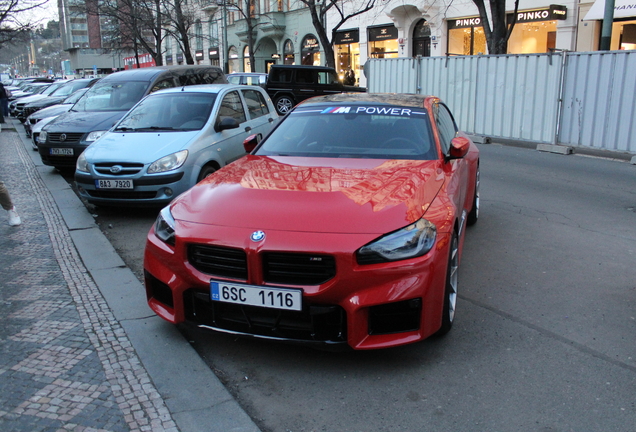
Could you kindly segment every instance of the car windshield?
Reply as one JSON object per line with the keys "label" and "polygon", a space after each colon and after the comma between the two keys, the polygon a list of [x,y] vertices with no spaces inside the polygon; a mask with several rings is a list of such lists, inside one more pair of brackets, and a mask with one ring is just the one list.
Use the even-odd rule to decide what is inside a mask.
{"label": "car windshield", "polygon": [[437,159],[436,149],[431,131],[426,109],[387,105],[310,106],[300,107],[288,115],[256,151],[257,155],[301,156],[314,157],[345,158],[403,159],[431,160]]}
{"label": "car windshield", "polygon": [[80,88],[86,87],[86,83],[81,81],[79,82],[70,82],[56,89],[51,95],[55,97],[65,97],[70,95]]}
{"label": "car windshield", "polygon": [[164,94],[154,94],[147,97],[124,117],[114,131],[135,132],[160,131],[171,131],[200,130],[206,123],[212,110],[217,95],[213,93],[200,93],[177,92]]}
{"label": "car windshield", "polygon": [[89,112],[120,111],[127,111],[139,101],[143,97],[144,93],[148,86],[148,81],[143,81],[107,82],[98,83],[89,90],[76,104],[72,111]]}
{"label": "car windshield", "polygon": [[88,88],[81,88],[73,93],[69,96],[63,101],[63,104],[75,104],[88,90]]}

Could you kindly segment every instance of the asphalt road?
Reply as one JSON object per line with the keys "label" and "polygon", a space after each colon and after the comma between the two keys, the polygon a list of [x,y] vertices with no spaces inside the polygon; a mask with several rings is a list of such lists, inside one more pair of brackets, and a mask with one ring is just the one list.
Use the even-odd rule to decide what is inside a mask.
{"label": "asphalt road", "polygon": [[[482,207],[479,223],[468,229],[460,271],[460,295],[455,325],[447,337],[385,351],[332,353],[300,347],[237,338],[181,327],[187,338],[264,431],[559,431],[633,431],[636,425],[636,167],[626,162],[579,156],[564,156],[493,144],[481,145]],[[98,209],[94,212],[99,223],[126,263],[141,277],[144,238],[157,210]]]}

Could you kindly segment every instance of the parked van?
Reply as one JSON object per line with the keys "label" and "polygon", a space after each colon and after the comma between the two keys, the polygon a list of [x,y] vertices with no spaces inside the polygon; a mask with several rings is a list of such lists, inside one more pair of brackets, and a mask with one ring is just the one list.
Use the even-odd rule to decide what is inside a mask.
{"label": "parked van", "polygon": [[189,66],[165,66],[135,69],[118,72],[103,78],[97,83],[66,113],[59,116],[41,131],[38,144],[39,153],[44,164],[62,169],[74,169],[77,159],[86,147],[103,135],[137,103],[146,95],[158,90],[175,87],[199,84],[228,84],[226,77],[220,68],[212,66],[187,65]]}

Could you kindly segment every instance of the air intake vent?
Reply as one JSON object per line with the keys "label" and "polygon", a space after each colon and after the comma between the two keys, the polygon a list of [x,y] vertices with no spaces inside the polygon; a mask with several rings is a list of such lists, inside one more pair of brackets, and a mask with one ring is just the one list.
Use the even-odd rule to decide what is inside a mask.
{"label": "air intake vent", "polygon": [[212,275],[236,279],[247,280],[247,264],[246,255],[244,251],[240,249],[194,244],[188,246],[188,259],[191,265],[201,272]]}
{"label": "air intake vent", "polygon": [[277,253],[269,252],[263,254],[263,278],[265,282],[282,284],[303,285],[319,285],[333,278],[336,274],[335,261],[333,257],[328,255],[284,253]]}

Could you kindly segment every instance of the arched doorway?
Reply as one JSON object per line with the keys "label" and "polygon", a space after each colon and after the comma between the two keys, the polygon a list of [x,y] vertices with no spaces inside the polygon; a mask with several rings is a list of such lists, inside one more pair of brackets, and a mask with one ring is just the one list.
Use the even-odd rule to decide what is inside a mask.
{"label": "arched doorway", "polygon": [[320,45],[317,38],[313,34],[309,34],[302,39],[301,52],[301,65],[313,65],[315,66],[320,65]]}
{"label": "arched doorway", "polygon": [[228,73],[240,72],[240,61],[237,48],[235,46],[231,46],[228,51]]}
{"label": "arched doorway", "polygon": [[425,19],[421,19],[414,28],[413,33],[413,50],[412,57],[415,57],[419,55],[423,57],[430,57],[431,32],[430,27],[428,23]]}

